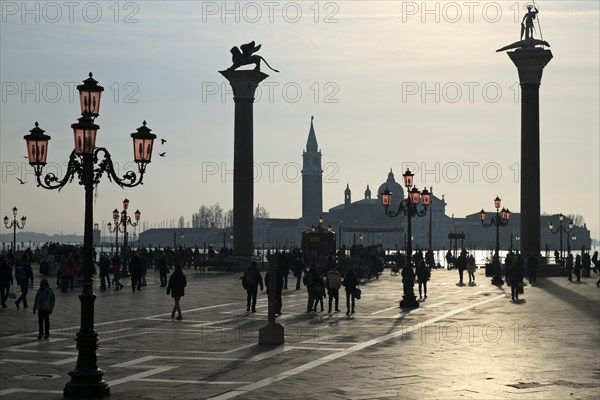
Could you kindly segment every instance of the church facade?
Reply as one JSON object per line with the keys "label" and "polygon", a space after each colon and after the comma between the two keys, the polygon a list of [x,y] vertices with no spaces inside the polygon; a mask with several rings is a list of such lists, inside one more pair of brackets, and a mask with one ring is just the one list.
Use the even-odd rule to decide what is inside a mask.
{"label": "church facade", "polygon": [[[319,224],[319,218],[323,218],[322,226],[335,232],[338,246],[348,248],[354,244],[362,245],[381,244],[385,249],[404,250],[406,245],[407,219],[404,215],[393,218],[385,215],[380,194],[387,189],[392,193],[391,210],[396,211],[406,196],[406,190],[403,186],[402,172],[396,174],[390,169],[385,180],[378,186],[374,194],[366,183],[359,199],[353,201],[352,187],[349,182],[339,197],[344,201],[326,210],[323,209],[322,155],[318,145],[313,116],[311,118],[307,142],[302,155],[302,213],[300,218],[263,218],[254,220],[254,245],[255,249],[268,248],[291,248],[300,246],[302,232]],[[439,197],[434,187],[429,187],[430,203],[425,216],[412,218],[412,245],[414,250],[423,249],[441,250],[451,248],[456,244],[472,250],[484,250],[495,247],[495,229],[482,227],[478,213],[461,218],[446,215],[446,203],[444,194]],[[218,247],[227,242],[226,238],[230,229],[212,229],[216,232],[191,232],[196,228],[186,228],[187,233],[178,242],[186,246],[205,246],[209,244]],[[504,250],[519,248],[519,237],[520,215],[513,212],[509,226],[500,228],[500,248]],[[569,247],[580,251],[582,247],[590,248],[591,243],[590,232],[584,225],[573,227],[573,235],[565,235],[562,248],[567,249],[566,237],[570,240]],[[549,233],[548,223],[553,222],[557,227],[558,215],[541,216],[542,249],[554,250],[560,247],[559,236]],[[173,241],[173,232],[165,233],[166,229],[151,229],[140,234],[140,243],[161,245],[163,236],[167,241],[164,245],[169,246]],[[449,240],[450,233],[462,233],[465,238],[457,243]],[[488,216],[494,214],[496,210],[490,210]]]}

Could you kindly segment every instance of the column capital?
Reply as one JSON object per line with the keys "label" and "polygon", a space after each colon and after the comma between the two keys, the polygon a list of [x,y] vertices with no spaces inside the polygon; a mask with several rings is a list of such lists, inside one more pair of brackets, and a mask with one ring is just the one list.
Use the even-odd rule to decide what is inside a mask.
{"label": "column capital", "polygon": [[252,70],[225,70],[223,71],[219,71],[229,82],[233,90],[234,96],[234,101],[253,101],[256,88],[258,87],[258,84],[269,76],[263,72]]}
{"label": "column capital", "polygon": [[507,53],[517,68],[521,85],[540,85],[544,68],[553,57],[552,52],[549,50],[538,48],[527,48],[525,49],[520,49]]}

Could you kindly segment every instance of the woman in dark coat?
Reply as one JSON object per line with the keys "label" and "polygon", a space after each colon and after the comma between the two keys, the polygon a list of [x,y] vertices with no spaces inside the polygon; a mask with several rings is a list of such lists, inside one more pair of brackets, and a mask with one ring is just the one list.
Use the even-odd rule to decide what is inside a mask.
{"label": "woman in dark coat", "polygon": [[429,271],[425,263],[422,259],[418,264],[416,270],[416,275],[418,279],[419,297],[421,300],[422,296],[422,289],[424,289],[424,297],[427,298],[427,283],[429,276]]}
{"label": "woman in dark coat", "polygon": [[176,320],[182,320],[181,310],[179,302],[181,297],[184,296],[184,289],[187,284],[187,280],[182,270],[182,266],[177,264],[174,271],[171,275],[167,287],[167,295],[171,294],[174,300],[174,306],[172,311],[171,318],[174,318],[176,310],[178,314]]}
{"label": "woman in dark coat", "polygon": [[354,293],[359,283],[356,277],[355,272],[351,267],[346,272],[342,284],[345,288],[346,294],[346,300],[347,310],[346,315],[349,315],[355,313],[355,298]]}

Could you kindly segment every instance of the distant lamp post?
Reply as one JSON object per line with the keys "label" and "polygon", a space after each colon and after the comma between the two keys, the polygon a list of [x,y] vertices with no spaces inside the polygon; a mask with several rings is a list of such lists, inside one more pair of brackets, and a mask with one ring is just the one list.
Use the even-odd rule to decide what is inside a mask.
{"label": "distant lamp post", "polygon": [[[563,232],[567,233],[569,237],[574,225],[573,221],[569,221],[568,229],[563,226],[564,215],[561,212],[559,215],[559,226],[554,231],[554,224],[551,222],[549,222],[548,227],[552,234],[560,233],[560,253],[561,263],[564,258],[563,255]],[[570,254],[570,239],[567,242],[567,250]]]}
{"label": "distant lamp post", "polygon": [[27,217],[23,215],[20,220],[21,221],[20,225],[17,219],[18,208],[13,207],[12,211],[13,215],[13,219],[11,222],[8,216],[4,216],[4,224],[7,229],[13,229],[13,254],[17,255],[16,254],[16,232],[17,228],[22,230],[25,226]]}
{"label": "distant lamp post", "polygon": [[[129,201],[127,198],[123,200],[123,210],[119,213],[118,209],[113,210],[113,219],[115,227],[116,236],[118,237],[118,231],[120,230],[123,234],[123,244],[121,250],[121,258],[125,264],[127,263],[128,257],[128,236],[127,227],[130,226],[135,228],[138,224],[141,217],[141,213],[138,209],[134,214],[134,223],[131,218],[127,213],[129,205]],[[122,230],[119,228],[122,227]],[[118,249],[118,242],[117,247]]]}
{"label": "distant lamp post", "polygon": [[[421,217],[426,216],[427,208],[430,204],[430,193],[426,188],[420,193],[417,188],[413,186],[413,178],[414,176],[408,168],[403,175],[404,185],[407,189],[408,197],[400,202],[399,207],[397,211],[389,210],[389,208],[392,204],[392,194],[387,187],[381,194],[382,203],[385,213],[389,217],[397,217],[401,215],[407,216],[407,253],[406,255],[407,263],[404,268],[412,268],[412,226],[411,221],[413,217]],[[418,308],[419,304],[414,293],[413,282],[405,282],[403,289],[404,291],[403,298],[400,303],[400,308]],[[417,205],[421,202],[423,206],[422,210],[417,210]]]}
{"label": "distant lamp post", "polygon": [[93,292],[93,276],[95,272],[93,256],[93,222],[94,186],[98,184],[102,176],[105,172],[110,180],[122,187],[134,187],[142,183],[146,167],[151,161],[153,142],[156,137],[146,125],[146,122],[131,135],[133,140],[134,160],[137,165],[137,171],[128,170],[121,179],[116,173],[110,154],[105,147],[96,147],[96,137],[99,126],[94,123],[99,114],[100,98],[104,88],[98,85],[90,73],[89,78],[77,87],[80,96],[81,116],[72,126],[74,137],[74,149],[70,154],[65,175],[61,180],[51,171],[42,178],[43,169],[46,164],[48,142],[50,138],[36,123],[30,134],[23,136],[26,141],[29,164],[33,167],[38,186],[51,190],[61,189],[76,178],[85,190],[84,243],[81,269],[83,276],[83,290],[80,296],[81,308],[80,318],[81,322],[80,329],[76,336],[78,354],[76,368],[69,373],[71,379],[65,386],[63,392],[65,398],[87,398],[108,396],[110,392],[108,384],[102,379],[104,372],[98,368],[96,354],[98,335],[94,328],[94,304],[96,296]]}
{"label": "distant lamp post", "polygon": [[491,218],[490,223],[485,224],[486,218],[486,212],[482,209],[480,212],[480,217],[482,226],[487,227],[496,226],[496,239],[495,254],[493,259],[494,267],[494,276],[492,279],[492,284],[497,285],[503,285],[504,283],[501,272],[499,249],[500,251],[499,232],[499,228],[508,226],[511,212],[507,209],[503,208],[500,211],[501,199],[497,196],[494,200],[494,205],[496,209],[496,216]]}

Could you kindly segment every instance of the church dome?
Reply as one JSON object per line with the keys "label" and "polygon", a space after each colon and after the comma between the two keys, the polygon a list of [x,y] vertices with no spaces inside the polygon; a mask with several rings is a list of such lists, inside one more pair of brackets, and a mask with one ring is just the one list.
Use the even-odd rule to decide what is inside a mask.
{"label": "church dome", "polygon": [[378,189],[377,194],[378,199],[381,200],[381,193],[388,189],[392,194],[392,205],[397,205],[400,201],[404,199],[404,190],[401,184],[397,183],[395,179],[391,168],[388,176],[387,181],[381,184]]}

